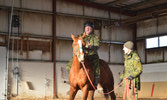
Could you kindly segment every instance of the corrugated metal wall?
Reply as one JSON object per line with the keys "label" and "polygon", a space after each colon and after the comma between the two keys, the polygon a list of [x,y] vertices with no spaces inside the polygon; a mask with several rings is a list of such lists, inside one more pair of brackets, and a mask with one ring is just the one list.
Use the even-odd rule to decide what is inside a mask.
{"label": "corrugated metal wall", "polygon": [[[102,10],[84,6],[78,5],[72,3],[66,2],[59,0],[57,0],[57,4],[56,10],[57,8],[56,25],[56,38],[57,36],[56,45],[56,55],[57,79],[58,95],[60,97],[67,96],[65,95],[68,90],[60,89],[60,87],[68,87],[68,84],[64,85],[64,80],[68,80],[68,76],[63,76],[65,72],[64,70],[66,67],[67,61],[71,59],[72,55],[72,46],[71,33],[78,35],[83,32],[83,23],[87,20],[95,21],[93,19],[99,19],[103,22],[101,32],[99,30],[95,30],[95,34],[101,35],[101,39],[108,42],[102,42],[99,51],[99,56],[106,61],[111,64],[110,67],[113,72],[114,72],[115,84],[118,84],[119,76],[122,71],[123,65],[119,65],[123,63],[123,57],[122,44],[116,43],[110,43],[111,41],[114,42],[114,41],[122,43],[128,40],[133,40],[133,27],[129,26],[119,26],[111,25],[106,27],[104,24],[107,21],[114,19],[126,18],[128,16],[125,16]],[[19,91],[19,98],[26,97],[39,97],[43,98],[45,96],[43,90],[44,88],[44,80],[46,76],[52,81],[52,71],[51,62],[43,66],[43,62],[33,62],[37,60],[40,61],[48,60],[46,61],[51,61],[51,52],[39,49],[32,49],[34,50],[29,49],[29,53],[26,52],[27,48],[26,47],[29,43],[26,36],[36,37],[29,40],[34,40],[40,42],[44,41],[47,42],[51,40],[52,32],[52,20],[53,22],[52,15],[52,0],[15,0],[15,8],[14,14],[20,15],[20,27],[19,34],[21,35],[20,40],[24,37],[24,45],[23,54],[20,54],[20,48],[19,52],[10,50],[10,58],[12,58],[11,52],[14,52],[14,58],[17,58],[17,55],[19,55],[19,59],[24,60],[28,60],[29,62],[24,61],[19,64],[19,66],[21,69],[21,77]],[[5,35],[8,31],[8,22],[9,14],[7,9],[11,6],[11,0],[0,0],[0,7],[4,9],[0,9],[0,33]],[[34,86],[35,86],[35,90],[24,90],[25,88],[24,81],[32,81]],[[14,85],[14,78],[10,76],[11,93],[15,92]],[[52,96],[53,89],[48,89],[47,92],[48,94],[46,96]],[[18,31],[16,27],[13,31],[17,34]],[[11,74],[13,67],[11,63],[10,70]],[[29,44],[30,48],[34,46],[33,44]],[[49,39],[43,39],[43,37],[48,37]],[[44,45],[40,44],[36,46],[42,46]],[[5,40],[3,37],[2,41],[4,42]],[[49,86],[53,88],[52,84]],[[116,93],[120,96],[122,94]],[[113,63],[118,65],[112,65]],[[46,46],[48,48],[50,47]]]}
{"label": "corrugated metal wall", "polygon": [[[148,98],[150,98],[151,97],[152,87],[154,83],[154,91],[152,99],[153,98],[167,98],[166,94],[167,88],[163,85],[167,83],[167,79],[166,75],[167,71],[166,54],[167,50],[166,47],[153,49],[146,49],[146,43],[145,39],[147,38],[164,35],[167,35],[166,21],[167,17],[166,16],[162,16],[164,17],[155,18],[147,20],[140,22],[137,23],[137,50],[141,58],[143,64],[143,72],[141,76],[141,80],[142,82],[141,86],[141,90],[139,93],[139,97]],[[162,62],[164,63],[161,63]]]}
{"label": "corrugated metal wall", "polygon": [[137,45],[137,49],[139,52],[142,58],[142,62],[145,63],[161,62],[165,62],[166,60],[166,49],[164,48],[155,49],[147,50],[145,49],[146,45],[145,39],[150,37],[154,37],[158,36],[165,35],[167,34],[167,29],[165,27],[167,24],[165,23],[167,18],[166,16],[162,17],[161,17],[148,20],[137,23],[137,38],[138,40]]}

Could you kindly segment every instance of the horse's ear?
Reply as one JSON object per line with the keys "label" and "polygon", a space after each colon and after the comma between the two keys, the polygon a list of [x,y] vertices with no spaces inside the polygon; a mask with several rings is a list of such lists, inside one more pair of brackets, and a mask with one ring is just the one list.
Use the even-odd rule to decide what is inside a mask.
{"label": "horse's ear", "polygon": [[82,36],[83,39],[86,35],[85,31]]}
{"label": "horse's ear", "polygon": [[71,33],[71,37],[74,41],[75,37],[73,34],[72,35]]}

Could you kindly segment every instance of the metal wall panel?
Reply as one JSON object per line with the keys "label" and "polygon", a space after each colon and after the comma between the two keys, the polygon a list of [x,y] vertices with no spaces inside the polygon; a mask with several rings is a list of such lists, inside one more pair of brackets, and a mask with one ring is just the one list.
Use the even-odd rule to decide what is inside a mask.
{"label": "metal wall panel", "polygon": [[61,0],[57,0],[56,9],[58,13],[72,14],[81,15],[83,15],[83,6],[82,5],[78,5],[73,3],[66,2],[62,0],[61,2]]}
{"label": "metal wall panel", "polygon": [[165,33],[166,35],[167,31],[167,16],[162,17],[158,18],[158,34],[164,34]]}
{"label": "metal wall panel", "polygon": [[111,29],[109,29],[102,27],[102,39],[105,40],[120,41],[124,42],[123,41],[133,40],[133,33],[134,35],[133,31],[133,27],[127,26],[122,26],[120,27],[116,26],[112,26]]}
{"label": "metal wall panel", "polygon": [[167,59],[167,50],[165,48],[164,50],[164,60],[166,63]]}
{"label": "metal wall panel", "polygon": [[100,47],[98,51],[99,57],[101,59],[106,60],[104,61],[109,62],[109,55],[110,57],[109,52],[109,45],[107,44],[100,44]]}
{"label": "metal wall panel", "polygon": [[21,34],[22,33],[26,33],[39,35],[43,35],[52,36],[52,15],[42,14],[36,13],[22,12],[22,18],[21,16],[22,22],[21,24],[22,30]]}
{"label": "metal wall panel", "polygon": [[[0,5],[7,6],[12,6],[12,0],[0,0]],[[20,5],[20,0],[14,0],[14,7],[20,7],[21,3]]]}
{"label": "metal wall panel", "polygon": [[146,42],[142,41],[138,41],[140,42],[137,42],[137,53],[138,53],[142,63],[145,63],[145,44],[144,43]]}
{"label": "metal wall panel", "polygon": [[137,23],[137,37],[152,36],[152,35],[165,34],[167,33],[167,27],[166,29],[167,25],[167,19],[166,21],[167,17],[165,16],[163,17],[159,17],[158,19],[156,18],[148,20],[147,20],[140,22]]}
{"label": "metal wall panel", "polygon": [[57,40],[56,43],[56,60],[61,61],[67,61],[71,59],[73,54],[72,53],[72,41],[61,40]]}
{"label": "metal wall panel", "polygon": [[48,11],[52,11],[52,0],[24,0],[20,1],[22,2],[22,8],[25,8],[39,10]]}
{"label": "metal wall panel", "polygon": [[0,32],[7,32],[8,30],[8,12],[4,10],[5,11],[1,10],[0,11]]}
{"label": "metal wall panel", "polygon": [[0,77],[1,75],[0,80],[1,80],[0,83],[0,100],[4,100],[5,98],[4,94],[5,96],[5,76],[6,62],[6,47],[0,47]]}
{"label": "metal wall panel", "polygon": [[115,44],[111,45],[110,50],[110,62],[113,63],[123,63],[124,61],[124,54],[122,48],[123,50],[123,45],[113,45]]}
{"label": "metal wall panel", "polygon": [[110,18],[113,19],[119,19],[117,20],[122,19],[128,18],[128,16],[119,14],[117,13],[110,12]]}
{"label": "metal wall panel", "polygon": [[84,15],[89,16],[98,17],[105,18],[109,18],[109,14],[108,11],[98,9],[90,7],[84,7]]}
{"label": "metal wall panel", "polygon": [[158,62],[163,61],[163,51],[161,50],[157,50],[153,51],[147,51],[146,55],[147,53],[147,63],[152,62]]}
{"label": "metal wall panel", "polygon": [[156,35],[157,28],[156,27],[156,19],[149,19],[151,20],[147,20],[142,22],[138,22],[137,25],[137,37],[141,37],[145,36]]}
{"label": "metal wall panel", "polygon": [[75,35],[81,35],[79,34],[83,33],[83,26],[84,20],[80,18],[74,17],[61,16],[57,16],[56,19],[57,23],[56,21],[56,36],[61,37],[70,37],[71,39],[71,33],[73,33]]}

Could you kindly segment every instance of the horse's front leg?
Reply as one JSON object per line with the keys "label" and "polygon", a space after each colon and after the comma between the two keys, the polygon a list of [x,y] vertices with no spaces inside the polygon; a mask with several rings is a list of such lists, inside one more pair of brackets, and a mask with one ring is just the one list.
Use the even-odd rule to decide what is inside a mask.
{"label": "horse's front leg", "polygon": [[88,95],[89,100],[94,100],[94,90],[89,90]]}
{"label": "horse's front leg", "polygon": [[89,89],[88,91],[88,85],[85,85],[82,89],[83,95],[82,96],[82,100],[87,100],[88,94]]}
{"label": "horse's front leg", "polygon": [[78,90],[71,86],[70,86],[69,99],[70,100],[74,100],[76,94]]}

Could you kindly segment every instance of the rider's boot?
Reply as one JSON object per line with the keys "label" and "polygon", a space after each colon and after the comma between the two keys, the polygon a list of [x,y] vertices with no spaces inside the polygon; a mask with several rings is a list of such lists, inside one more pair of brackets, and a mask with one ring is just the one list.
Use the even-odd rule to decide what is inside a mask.
{"label": "rider's boot", "polygon": [[99,92],[102,92],[103,90],[103,88],[100,83],[100,79],[99,76],[96,76],[95,79],[95,86]]}

